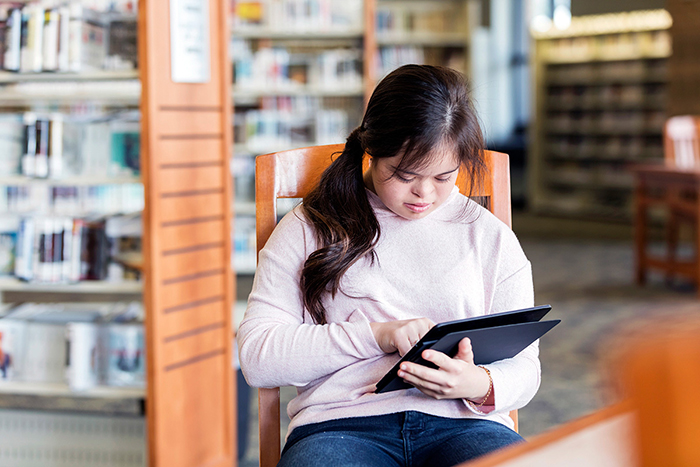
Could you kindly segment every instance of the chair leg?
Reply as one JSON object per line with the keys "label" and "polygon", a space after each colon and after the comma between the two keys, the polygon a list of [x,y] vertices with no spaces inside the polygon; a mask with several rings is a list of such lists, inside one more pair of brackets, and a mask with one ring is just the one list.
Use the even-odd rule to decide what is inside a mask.
{"label": "chair leg", "polygon": [[646,207],[644,203],[645,193],[645,189],[643,183],[639,182],[635,188],[634,207],[634,239],[635,269],[636,283],[643,286],[646,282],[646,247],[647,237],[646,233],[647,223],[647,218]]}
{"label": "chair leg", "polygon": [[679,216],[672,211],[669,211],[669,216],[666,227],[666,261],[667,263],[666,280],[667,285],[672,285],[675,276],[679,231]]}
{"label": "chair leg", "polygon": [[[694,258],[693,262],[695,270],[695,280],[696,292],[700,297],[700,215],[695,218],[691,224],[693,231],[692,233],[694,241]],[[698,202],[700,205],[700,198],[698,198]]]}

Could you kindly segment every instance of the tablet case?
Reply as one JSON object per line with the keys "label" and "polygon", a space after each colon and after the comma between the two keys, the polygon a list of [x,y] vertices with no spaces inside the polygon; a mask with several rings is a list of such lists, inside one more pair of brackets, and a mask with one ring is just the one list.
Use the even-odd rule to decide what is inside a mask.
{"label": "tablet case", "polygon": [[400,364],[406,360],[434,368],[435,366],[421,358],[422,352],[429,348],[445,353],[451,357],[456,356],[459,341],[467,336],[471,339],[475,362],[478,365],[513,357],[558,324],[560,320],[538,322],[552,307],[546,306],[532,308],[440,324],[434,327],[377,383],[376,394],[414,387],[397,376]]}

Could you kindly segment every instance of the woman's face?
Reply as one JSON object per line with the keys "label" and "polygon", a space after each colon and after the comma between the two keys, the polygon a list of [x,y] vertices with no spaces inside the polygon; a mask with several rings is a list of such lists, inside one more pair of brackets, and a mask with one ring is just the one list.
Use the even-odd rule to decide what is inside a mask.
{"label": "woman's face", "polygon": [[419,169],[397,170],[403,154],[386,158],[373,158],[364,177],[365,185],[378,196],[383,203],[394,213],[406,219],[413,220],[425,217],[442,204],[449,196],[455,184],[460,164],[453,149],[437,149],[430,163]]}

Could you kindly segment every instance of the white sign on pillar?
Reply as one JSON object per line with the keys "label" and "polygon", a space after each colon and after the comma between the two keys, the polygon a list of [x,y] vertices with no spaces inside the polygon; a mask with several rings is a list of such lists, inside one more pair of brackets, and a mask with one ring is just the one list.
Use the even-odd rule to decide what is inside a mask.
{"label": "white sign on pillar", "polygon": [[204,83],[209,82],[211,76],[210,65],[209,20],[209,0],[170,0],[171,65],[171,78],[174,83]]}

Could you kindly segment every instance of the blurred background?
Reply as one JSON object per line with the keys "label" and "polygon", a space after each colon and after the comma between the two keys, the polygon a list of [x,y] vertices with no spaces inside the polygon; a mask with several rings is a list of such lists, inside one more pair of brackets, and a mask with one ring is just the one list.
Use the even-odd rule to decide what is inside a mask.
{"label": "blurred background", "polygon": [[[229,0],[233,128],[231,171],[235,194],[231,260],[237,277],[236,323],[242,318],[255,269],[254,156],[295,147],[342,142],[359,123],[365,102],[379,78],[407,62],[445,65],[463,72],[468,78],[489,148],[510,154],[514,229],[533,265],[536,304],[552,304],[551,316],[563,323],[541,340],[542,385],[535,399],[520,411],[520,432],[528,438],[610,404],[613,395],[605,387],[598,363],[610,347],[610,336],[630,325],[664,317],[694,314],[698,308],[697,224],[686,210],[677,215],[660,205],[641,218],[635,209],[637,167],[674,164],[664,127],[671,116],[700,115],[700,68],[697,60],[700,2],[676,0]],[[143,466],[148,463],[144,407],[146,379],[142,295],[142,217],[144,190],[141,180],[137,5],[134,0],[84,0],[80,1],[0,1],[0,466]],[[257,397],[238,372],[238,436],[240,465],[257,466]],[[678,257],[640,274],[641,239],[651,252],[665,255],[667,239],[677,247]],[[698,191],[686,182],[678,197],[696,204]],[[294,388],[282,388],[283,403],[294,396]],[[295,206],[293,200],[279,206],[283,213]]]}

